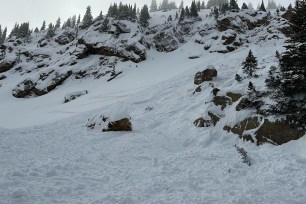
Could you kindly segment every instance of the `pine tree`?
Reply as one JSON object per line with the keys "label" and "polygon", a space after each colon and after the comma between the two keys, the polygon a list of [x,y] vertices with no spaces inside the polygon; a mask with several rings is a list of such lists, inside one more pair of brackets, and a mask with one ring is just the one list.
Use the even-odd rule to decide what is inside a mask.
{"label": "pine tree", "polygon": [[0,40],[1,40],[1,43],[0,44],[3,44],[5,41],[7,37],[7,28],[6,26],[2,33],[2,36]]}
{"label": "pine tree", "polygon": [[184,9],[184,1],[182,0],[179,7],[179,10]]}
{"label": "pine tree", "polygon": [[140,12],[139,21],[139,22],[142,26],[147,27],[149,24],[148,20],[150,19],[150,15],[149,14],[147,5],[144,5]]}
{"label": "pine tree", "polygon": [[91,8],[89,5],[86,10],[86,12],[83,18],[83,28],[87,28],[92,24],[93,18],[92,14],[91,13]]}
{"label": "pine tree", "polygon": [[188,6],[186,6],[185,11],[185,16],[188,18],[191,16],[190,11]]}
{"label": "pine tree", "polygon": [[266,12],[266,7],[265,9],[264,1],[262,0],[262,2],[260,6],[259,11],[263,11]]}
{"label": "pine tree", "polygon": [[55,34],[55,32],[54,27],[52,23],[50,23],[48,27],[48,29],[46,37],[48,38],[52,38]]}
{"label": "pine tree", "polygon": [[244,2],[241,8],[243,10],[248,9],[248,7]]}
{"label": "pine tree", "polygon": [[102,20],[103,18],[103,12],[101,10],[100,13],[98,17],[97,16],[97,20]]}
{"label": "pine tree", "polygon": [[100,32],[104,32],[108,31],[110,27],[109,24],[109,20],[107,16],[106,17],[103,22],[102,25],[99,30]]}
{"label": "pine tree", "polygon": [[201,4],[201,9],[205,9],[205,2],[203,0]]}
{"label": "pine tree", "polygon": [[[284,82],[283,86],[284,92],[289,93],[287,94],[299,92],[300,89],[306,91],[306,63],[305,65],[306,60],[305,56],[306,56],[306,12],[306,0],[297,0],[294,8],[293,9],[293,14],[291,23],[290,28],[291,32],[289,41],[287,40],[286,52],[282,56],[280,60],[282,75]],[[295,86],[298,84],[305,86],[299,87]]]}
{"label": "pine tree", "polygon": [[199,15],[198,16],[198,11],[197,6],[195,0],[193,0],[190,8],[190,16],[194,18],[198,17]]}
{"label": "pine tree", "polygon": [[247,6],[248,8],[249,9],[253,9],[253,5],[250,1]]}
{"label": "pine tree", "polygon": [[198,13],[199,11],[200,13],[201,8],[201,4],[200,0],[198,0],[196,3]]}
{"label": "pine tree", "polygon": [[44,31],[46,28],[46,21],[43,21],[42,27],[41,27],[40,31]]}
{"label": "pine tree", "polygon": [[232,12],[238,12],[240,9],[236,1],[237,0],[230,0],[230,4],[229,5],[231,13]]}
{"label": "pine tree", "polygon": [[213,11],[215,19],[218,19],[219,15],[219,9],[216,7],[214,7]]}
{"label": "pine tree", "polygon": [[151,13],[152,12],[154,12],[158,10],[157,1],[156,0],[152,0],[150,8]]}
{"label": "pine tree", "polygon": [[76,24],[76,15],[74,15],[73,17],[72,15],[71,22],[71,28],[75,28]]}
{"label": "pine tree", "polygon": [[0,45],[3,44],[2,41],[2,29],[0,24]]}
{"label": "pine tree", "polygon": [[55,25],[55,29],[57,29],[61,27],[61,20],[62,19],[58,18]]}
{"label": "pine tree", "polygon": [[243,69],[242,67],[244,73],[248,75],[249,77],[253,77],[254,75],[255,70],[257,69],[257,65],[258,65],[256,57],[254,57],[253,52],[250,50],[246,59],[242,64],[243,65]]}
{"label": "pine tree", "polygon": [[183,8],[182,7],[179,19],[179,23],[181,23],[185,18],[185,9]]}

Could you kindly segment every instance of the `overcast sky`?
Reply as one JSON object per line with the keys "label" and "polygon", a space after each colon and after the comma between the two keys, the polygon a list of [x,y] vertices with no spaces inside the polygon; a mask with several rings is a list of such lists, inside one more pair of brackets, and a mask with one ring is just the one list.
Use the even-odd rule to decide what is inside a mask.
{"label": "overcast sky", "polygon": [[[10,31],[16,22],[20,23],[25,22],[30,22],[30,27],[35,28],[36,26],[40,28],[44,19],[49,24],[50,22],[54,23],[58,17],[61,17],[63,23],[68,17],[79,14],[83,15],[88,5],[92,6],[92,13],[94,17],[98,15],[102,9],[104,15],[107,11],[109,6],[112,2],[120,2],[120,0],[4,0],[0,0],[1,9],[0,14],[0,24],[2,27],[7,26]],[[135,3],[139,6],[146,4],[150,5],[151,0],[121,0],[124,3],[133,4]],[[251,1],[255,8],[262,0],[237,0],[238,4],[240,5],[244,2],[247,3]],[[276,3],[283,5],[287,7],[289,4],[294,2],[294,0],[275,0]],[[184,0],[186,6],[190,4],[192,0]],[[177,4],[182,0],[176,0]],[[264,0],[267,5],[268,0]],[[207,2],[208,0],[204,1]]]}

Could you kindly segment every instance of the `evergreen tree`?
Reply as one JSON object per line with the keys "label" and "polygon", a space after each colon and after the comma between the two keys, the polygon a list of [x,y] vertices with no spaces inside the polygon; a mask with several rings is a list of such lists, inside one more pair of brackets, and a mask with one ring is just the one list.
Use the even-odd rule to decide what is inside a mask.
{"label": "evergreen tree", "polygon": [[201,8],[201,4],[200,0],[198,0],[196,3],[198,13],[199,11],[200,13]]}
{"label": "evergreen tree", "polygon": [[257,65],[258,65],[256,57],[254,57],[253,52],[250,50],[246,59],[242,64],[243,65],[243,69],[242,67],[244,73],[248,75],[249,77],[253,77],[254,75],[255,70],[257,69]]}
{"label": "evergreen tree", "polygon": [[179,10],[184,9],[184,1],[182,0],[179,7]]}
{"label": "evergreen tree", "polygon": [[248,7],[244,2],[241,8],[243,10],[248,9]]}
{"label": "evergreen tree", "polygon": [[266,10],[263,0],[262,1],[262,2],[260,6],[259,11],[263,11],[266,12]]}
{"label": "evergreen tree", "polygon": [[73,17],[72,15],[71,22],[71,28],[75,28],[76,26],[76,15],[74,15]]}
{"label": "evergreen tree", "polygon": [[247,9],[253,9],[253,4],[250,2],[249,2],[247,7],[249,8]]}
{"label": "evergreen tree", "polygon": [[43,21],[42,27],[41,27],[40,31],[44,31],[46,28],[46,21]]}
{"label": "evergreen tree", "polygon": [[3,44],[2,41],[2,29],[0,24],[0,45]]}
{"label": "evergreen tree", "polygon": [[50,23],[48,27],[48,29],[46,37],[48,38],[52,38],[55,34],[55,32],[54,27],[52,23]]}
{"label": "evergreen tree", "polygon": [[229,3],[230,11],[234,12],[238,12],[240,9],[236,1],[237,0],[230,0],[230,5]]}
{"label": "evergreen tree", "polygon": [[135,20],[137,19],[137,7],[135,2],[132,12],[132,19]]}
{"label": "evergreen tree", "polygon": [[93,17],[91,13],[91,8],[89,5],[86,10],[86,12],[83,18],[83,28],[88,28],[92,23]]}
{"label": "evergreen tree", "polygon": [[306,108],[305,104],[306,94],[306,0],[296,0],[295,6],[292,10],[292,18],[291,22],[290,27],[291,32],[287,41],[286,40],[287,45],[285,46],[286,50],[281,57],[280,62],[280,71],[281,83],[279,91],[279,95],[282,95],[278,102],[278,111],[282,113],[289,114],[295,114],[296,120],[302,122],[305,128],[306,124]]}
{"label": "evergreen tree", "polygon": [[97,16],[97,20],[102,20],[103,18],[103,14],[101,10],[100,13],[98,17]]}
{"label": "evergreen tree", "polygon": [[179,19],[179,23],[181,23],[185,18],[185,9],[183,8],[182,7]]}
{"label": "evergreen tree", "polygon": [[62,19],[58,18],[55,25],[55,29],[57,29],[61,27],[61,20]]}
{"label": "evergreen tree", "polygon": [[148,20],[150,19],[150,15],[149,14],[147,5],[144,5],[140,12],[139,21],[142,26],[147,27],[149,24]]}
{"label": "evergreen tree", "polygon": [[154,12],[158,10],[157,1],[156,0],[152,0],[150,8],[151,13],[152,12]]}
{"label": "evergreen tree", "polygon": [[201,9],[205,9],[205,2],[203,0],[201,4]]}
{"label": "evergreen tree", "polygon": [[1,41],[0,44],[3,44],[5,41],[7,37],[7,27],[5,27],[2,33],[2,36],[0,40]]}
{"label": "evergreen tree", "polygon": [[191,16],[190,11],[188,6],[186,6],[185,11],[185,16],[188,18]]}
{"label": "evergreen tree", "polygon": [[198,10],[195,0],[193,0],[190,8],[190,16],[195,18],[199,16],[198,14]]}
{"label": "evergreen tree", "polygon": [[104,32],[108,31],[110,27],[109,24],[109,20],[107,16],[106,17],[103,22],[102,25],[99,30],[100,32]]}
{"label": "evergreen tree", "polygon": [[34,33],[39,33],[39,30],[37,26],[34,30]]}
{"label": "evergreen tree", "polygon": [[80,23],[81,15],[79,14],[77,21],[77,25],[81,24]]}
{"label": "evergreen tree", "polygon": [[210,9],[208,8],[219,7],[221,4],[228,3],[228,0],[208,0],[206,7],[206,8]]}
{"label": "evergreen tree", "polygon": [[215,19],[218,19],[219,15],[219,9],[216,7],[214,7],[213,11]]}

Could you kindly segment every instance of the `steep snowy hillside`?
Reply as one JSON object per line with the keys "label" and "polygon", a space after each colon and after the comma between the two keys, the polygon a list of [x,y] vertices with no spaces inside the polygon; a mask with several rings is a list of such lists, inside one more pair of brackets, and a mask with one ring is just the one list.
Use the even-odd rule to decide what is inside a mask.
{"label": "steep snowy hillside", "polygon": [[[267,13],[248,10],[219,17],[218,21],[208,15],[210,11],[206,10],[200,12],[201,21],[186,21],[180,25],[175,21],[167,22],[168,16],[176,14],[176,10],[151,13],[150,27],[144,29],[135,22],[110,20],[107,31],[98,31],[103,22],[98,20],[88,30],[80,30],[76,39],[72,30],[60,31],[52,40],[42,39],[45,34],[40,33],[33,37],[30,43],[21,42],[17,39],[6,43],[6,56],[0,63],[3,69],[0,92],[0,199],[5,203],[198,203],[306,203],[306,176],[305,137],[290,142],[267,136],[265,131],[273,130],[275,117],[262,114],[271,101],[269,97],[263,96],[265,104],[257,111],[242,103],[247,95],[249,82],[253,83],[258,91],[266,91],[265,81],[271,66],[277,65],[276,50],[283,53],[287,21],[273,13],[271,17]],[[101,114],[115,120],[130,116],[133,132],[101,132]],[[258,69],[254,78],[245,77],[242,71],[242,64],[251,49],[258,60]],[[305,132],[288,129],[295,132],[290,140],[303,136]],[[99,128],[87,129],[88,122],[94,124],[95,119]],[[235,80],[237,74],[243,77],[243,81]],[[279,146],[271,144],[284,144]]]}

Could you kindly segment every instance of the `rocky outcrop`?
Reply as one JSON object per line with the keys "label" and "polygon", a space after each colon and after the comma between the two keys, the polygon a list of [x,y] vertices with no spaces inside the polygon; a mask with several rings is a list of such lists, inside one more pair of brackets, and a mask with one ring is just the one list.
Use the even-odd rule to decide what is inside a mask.
{"label": "rocky outcrop", "polygon": [[293,14],[292,10],[287,10],[282,16],[282,18],[286,19],[287,21],[291,22],[293,15]]}
{"label": "rocky outcrop", "polygon": [[165,32],[161,32],[154,36],[153,40],[156,50],[160,52],[171,52],[177,49],[179,45],[179,43],[174,36],[169,34]]}
{"label": "rocky outcrop", "polygon": [[37,81],[31,80],[32,79],[27,79],[18,84],[12,91],[12,95],[17,98],[27,98],[33,96],[41,96],[46,94],[50,92],[63,83],[67,78],[71,76],[72,72],[73,71],[69,71],[61,74],[57,72],[52,71],[48,73],[42,73]]}
{"label": "rocky outcrop", "polygon": [[55,37],[55,42],[56,42],[60,45],[65,45],[71,42],[75,39],[75,34],[76,33],[67,31],[65,32],[56,38]]}
{"label": "rocky outcrop", "polygon": [[272,122],[265,118],[264,122],[257,131],[256,130],[255,136],[257,140],[257,145],[260,145],[264,143],[269,142],[273,144],[280,145],[288,142],[294,140],[296,140],[302,137],[306,134],[306,130],[296,127],[291,124],[289,120],[283,120]]}
{"label": "rocky outcrop", "polygon": [[214,67],[210,67],[201,72],[197,72],[194,78],[194,83],[195,85],[199,85],[206,81],[212,81],[214,77],[217,77],[217,71]]}
{"label": "rocky outcrop", "polygon": [[102,132],[119,131],[132,131],[132,127],[131,118],[129,117],[124,118],[113,121],[108,117],[101,115],[98,117],[96,116],[89,120],[86,126],[91,129],[98,129],[102,131]]}
{"label": "rocky outcrop", "polygon": [[138,47],[136,43],[132,44],[123,44],[118,47],[119,48],[105,46],[99,43],[92,44],[88,43],[83,39],[79,39],[77,44],[81,45],[80,47],[80,51],[74,55],[76,55],[78,59],[82,59],[87,57],[87,56],[91,54],[96,55],[111,56],[115,56],[120,58],[124,61],[132,61],[136,63],[146,60],[146,52],[145,50]]}
{"label": "rocky outcrop", "polygon": [[0,62],[0,73],[2,73],[8,71],[14,67],[15,63],[15,61],[11,61],[7,62]]}

